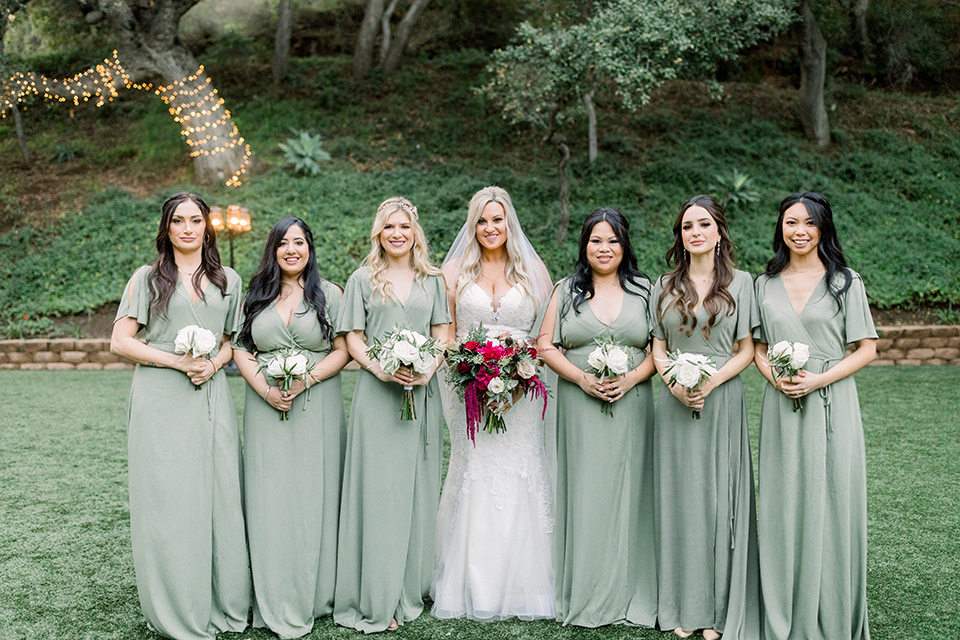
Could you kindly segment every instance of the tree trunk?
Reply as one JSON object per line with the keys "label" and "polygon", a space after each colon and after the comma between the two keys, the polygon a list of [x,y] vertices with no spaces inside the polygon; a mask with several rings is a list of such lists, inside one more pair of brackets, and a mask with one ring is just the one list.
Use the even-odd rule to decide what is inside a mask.
{"label": "tree trunk", "polygon": [[278,10],[278,19],[275,37],[275,46],[273,62],[273,80],[275,84],[279,85],[288,68],[289,63],[293,20],[293,0],[280,0]]}
{"label": "tree trunk", "polygon": [[399,0],[391,0],[381,19],[381,43],[379,55],[379,63],[382,67],[386,59],[391,43],[391,31],[390,22]]}
{"label": "tree trunk", "polygon": [[872,53],[872,46],[869,37],[867,27],[866,16],[869,5],[869,0],[855,0],[855,4],[853,10],[853,19],[855,31],[858,38],[861,58],[865,61],[869,59]]}
{"label": "tree trunk", "polygon": [[384,10],[384,0],[368,0],[360,32],[356,40],[352,69],[353,76],[358,79],[366,76],[372,66],[373,60],[374,43],[379,30],[379,22]]}
{"label": "tree trunk", "polygon": [[389,78],[400,66],[401,58],[418,20],[429,3],[429,0],[414,0],[397,28],[395,41],[393,41],[383,64],[384,75]]}
{"label": "tree trunk", "polygon": [[830,133],[828,117],[824,104],[824,92],[826,57],[826,42],[820,30],[818,23],[807,2],[803,0],[800,7],[802,18],[801,52],[801,80],[799,94],[799,104],[801,121],[806,137],[820,146],[827,146],[830,142]]}
{"label": "tree trunk", "polygon": [[591,165],[595,164],[598,154],[597,129],[597,122],[596,111],[593,99],[596,90],[591,88],[590,92],[584,95],[582,100],[588,116],[588,137],[589,159]]}
{"label": "tree trunk", "polygon": [[20,113],[18,108],[15,103],[11,109],[12,111],[17,139],[19,145],[26,164],[30,167],[31,159],[23,127]]}
{"label": "tree trunk", "polygon": [[560,158],[558,164],[560,218],[558,223],[557,236],[557,242],[562,243],[566,235],[570,217],[570,188],[567,170],[571,156],[564,133],[556,132],[551,136],[551,141],[556,147]]}

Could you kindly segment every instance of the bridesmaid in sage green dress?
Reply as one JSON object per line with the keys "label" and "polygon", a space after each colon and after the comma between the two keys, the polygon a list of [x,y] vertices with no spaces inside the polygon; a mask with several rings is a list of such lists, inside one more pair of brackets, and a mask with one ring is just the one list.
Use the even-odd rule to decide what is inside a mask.
{"label": "bridesmaid in sage green dress", "polygon": [[[300,218],[286,217],[275,224],[268,234],[260,266],[252,279],[243,307],[242,326],[236,341],[235,360],[247,384],[244,414],[244,454],[246,519],[254,590],[254,627],[267,627],[282,638],[296,638],[311,632],[315,618],[332,614],[336,570],[340,491],[346,433],[339,372],[349,359],[344,338],[334,336],[333,324],[340,306],[341,290],[318,275],[312,231]],[[276,380],[257,370],[282,352],[297,351],[308,358],[309,369],[303,380],[295,380],[289,391],[280,391]],[[288,411],[288,419],[280,421],[280,411]]]}
{"label": "bridesmaid in sage green dress", "polygon": [[[451,321],[442,274],[429,263],[427,244],[414,206],[404,198],[391,198],[380,204],[371,234],[372,248],[365,265],[353,273],[348,281],[337,325],[337,333],[346,333],[349,352],[362,368],[354,393],[350,416],[342,497],[334,617],[335,623],[369,633],[389,630],[417,618],[424,608],[423,598],[429,594],[434,561],[434,543],[441,482],[443,443],[443,413],[436,382],[432,374],[421,376],[402,366],[393,376],[386,373],[366,353],[368,341],[384,337],[396,324],[443,341]],[[405,385],[413,385],[417,418],[411,422],[399,420]]]}
{"label": "bridesmaid in sage green dress", "polygon": [[[802,192],[789,195],[781,204],[773,243],[775,254],[756,283],[761,324],[756,331],[758,368],[768,380],[762,404],[759,459],[759,532],[761,583],[764,602],[764,629],[766,640],[869,640],[866,594],[867,524],[864,435],[854,374],[876,357],[876,335],[861,277],[846,266],[828,201],[821,194]],[[767,356],[768,346],[782,341],[799,342],[808,345],[811,356],[796,378],[774,378]],[[800,399],[803,412],[794,412],[794,399]],[[849,343],[856,346],[851,355],[844,355]]]}
{"label": "bridesmaid in sage green dress", "polygon": [[[621,624],[655,627],[657,617],[657,580],[654,538],[653,453],[654,416],[651,377],[655,371],[651,355],[644,354],[650,339],[647,305],[651,287],[649,279],[641,273],[628,235],[629,223],[616,209],[602,208],[591,213],[584,222],[580,238],[579,259],[573,276],[559,283],[541,319],[538,344],[542,358],[558,374],[556,578],[557,619],[563,623],[587,627]],[[591,374],[588,359],[599,336],[612,340],[629,352],[631,369],[624,375],[603,380]],[[613,415],[601,413],[605,403],[612,403]]]}
{"label": "bridesmaid in sage green dress", "polygon": [[[239,632],[246,628],[250,601],[250,587],[241,493],[240,440],[232,398],[222,368],[232,357],[230,337],[237,327],[243,285],[234,270],[221,266],[208,206],[198,196],[181,192],[164,201],[156,244],[159,254],[153,265],[139,268],[127,285],[121,300],[111,338],[111,351],[137,363],[127,405],[128,466],[132,548],[141,609],[150,630],[178,640],[210,640],[221,632]],[[188,325],[198,325],[222,340],[219,349],[208,358],[174,354],[174,344],[179,330]],[[135,338],[139,328],[145,329],[146,345]]]}
{"label": "bridesmaid in sage green dress", "polygon": [[[656,367],[666,383],[667,351],[709,355],[719,371],[695,391],[677,384],[661,386],[656,411],[654,447],[659,586],[659,626],[686,638],[700,628],[706,640],[723,637],[729,640],[753,640],[760,637],[760,606],[754,487],[743,386],[739,374],[754,361],[752,330],[757,324],[751,276],[733,268],[734,258],[722,207],[709,196],[698,195],[684,204],[673,226],[675,242],[666,255],[673,269],[659,280],[650,299],[653,322],[653,351]],[[694,419],[692,411],[700,411],[701,419]]]}

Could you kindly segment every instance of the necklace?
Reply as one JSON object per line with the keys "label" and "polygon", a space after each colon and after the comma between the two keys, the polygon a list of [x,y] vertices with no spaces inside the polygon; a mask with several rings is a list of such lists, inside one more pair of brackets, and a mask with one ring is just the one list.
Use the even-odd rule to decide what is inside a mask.
{"label": "necklace", "polygon": [[198,267],[197,267],[190,271],[187,271],[179,268],[177,269],[180,273],[185,275],[188,277],[192,277],[196,271],[200,268]]}
{"label": "necklace", "polygon": [[783,272],[801,274],[808,273],[816,271],[825,271],[825,269],[822,265],[803,270],[787,268]]}

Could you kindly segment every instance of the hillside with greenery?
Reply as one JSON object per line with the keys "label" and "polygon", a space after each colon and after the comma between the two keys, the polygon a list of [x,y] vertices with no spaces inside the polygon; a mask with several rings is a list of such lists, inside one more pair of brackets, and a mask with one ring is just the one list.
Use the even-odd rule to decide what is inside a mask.
{"label": "hillside with greenery", "polygon": [[[342,283],[369,250],[369,229],[377,204],[390,195],[404,195],[418,205],[434,256],[439,262],[463,221],[470,196],[484,185],[497,184],[511,192],[524,227],[556,279],[568,273],[575,259],[579,221],[597,206],[614,206],[628,215],[641,266],[652,278],[663,272],[672,223],[682,202],[698,192],[739,199],[728,210],[741,268],[757,274],[769,257],[777,204],[786,193],[803,189],[825,192],[831,200],[850,265],[863,275],[875,309],[927,310],[927,320],[956,322],[960,292],[960,95],[949,91],[913,93],[872,88],[854,78],[835,77],[829,89],[833,142],[824,149],[806,141],[799,126],[791,80],[755,73],[762,63],[725,70],[722,99],[716,101],[704,83],[676,80],[655,91],[650,104],[631,114],[598,95],[599,159],[587,162],[586,118],[579,114],[565,125],[571,150],[571,233],[558,245],[557,154],[536,129],[511,126],[491,101],[474,91],[484,81],[489,54],[471,47],[425,50],[411,56],[388,81],[375,70],[369,80],[353,80],[347,54],[294,57],[281,87],[270,83],[271,43],[263,38],[237,37],[208,42],[197,52],[261,165],[240,189],[196,184],[176,125],[153,94],[129,91],[101,108],[35,101],[23,114],[35,163],[24,165],[9,117],[0,126],[0,338],[82,331],[54,324],[53,318],[111,311],[135,267],[152,260],[160,202],[176,190],[196,190],[212,204],[240,203],[251,210],[253,231],[235,240],[236,268],[246,280],[253,274],[268,227],[284,215],[300,215],[315,229],[322,275]],[[279,146],[297,130],[319,134],[332,159],[322,163],[319,175],[299,175],[287,168]],[[103,52],[79,50],[33,58],[23,63],[52,75],[89,66]],[[749,175],[750,183],[738,192],[732,185],[735,173]],[[755,55],[762,62],[770,57],[770,48]]]}

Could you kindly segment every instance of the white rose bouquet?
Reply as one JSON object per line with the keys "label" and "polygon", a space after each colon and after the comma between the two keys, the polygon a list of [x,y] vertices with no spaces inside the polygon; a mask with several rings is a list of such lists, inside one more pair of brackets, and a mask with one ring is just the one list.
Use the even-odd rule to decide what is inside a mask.
{"label": "white rose bouquet", "polygon": [[[416,373],[422,375],[429,374],[435,359],[442,350],[438,342],[419,333],[402,326],[396,326],[381,339],[375,339],[367,351],[367,356],[378,361],[382,370],[393,376],[401,366],[406,366]],[[400,415],[402,421],[416,420],[416,410],[412,385],[404,385],[405,393]]]}
{"label": "white rose bouquet", "polygon": [[[175,340],[174,349],[175,353],[185,355],[189,354],[193,357],[201,357],[205,358],[215,351],[219,345],[219,341],[215,335],[210,331],[196,325],[189,325],[180,329],[177,334]],[[200,389],[202,385],[195,385],[196,390]]]}
{"label": "white rose bouquet", "polygon": [[[718,372],[716,366],[709,356],[692,353],[683,353],[678,351],[668,354],[670,364],[665,371],[670,386],[677,384],[689,389],[696,389]],[[698,410],[692,411],[692,417],[699,420],[701,416]]]}
{"label": "white rose bouquet", "polygon": [[[281,391],[286,392],[290,389],[294,380],[304,381],[312,368],[306,356],[298,350],[286,349],[281,351],[269,361],[259,367],[258,371],[276,380]],[[280,411],[280,421],[288,420],[288,411]]]}
{"label": "white rose bouquet", "polygon": [[[598,345],[588,356],[588,364],[594,374],[601,379],[617,377],[625,374],[630,368],[630,357],[625,349],[607,337],[597,337],[594,342]],[[613,416],[613,403],[605,402],[601,409],[602,413]]]}
{"label": "white rose bouquet", "polygon": [[[768,349],[768,357],[775,380],[785,377],[790,378],[797,375],[807,362],[810,356],[809,345],[799,342],[780,341]],[[803,411],[802,398],[793,398],[793,412]]]}

